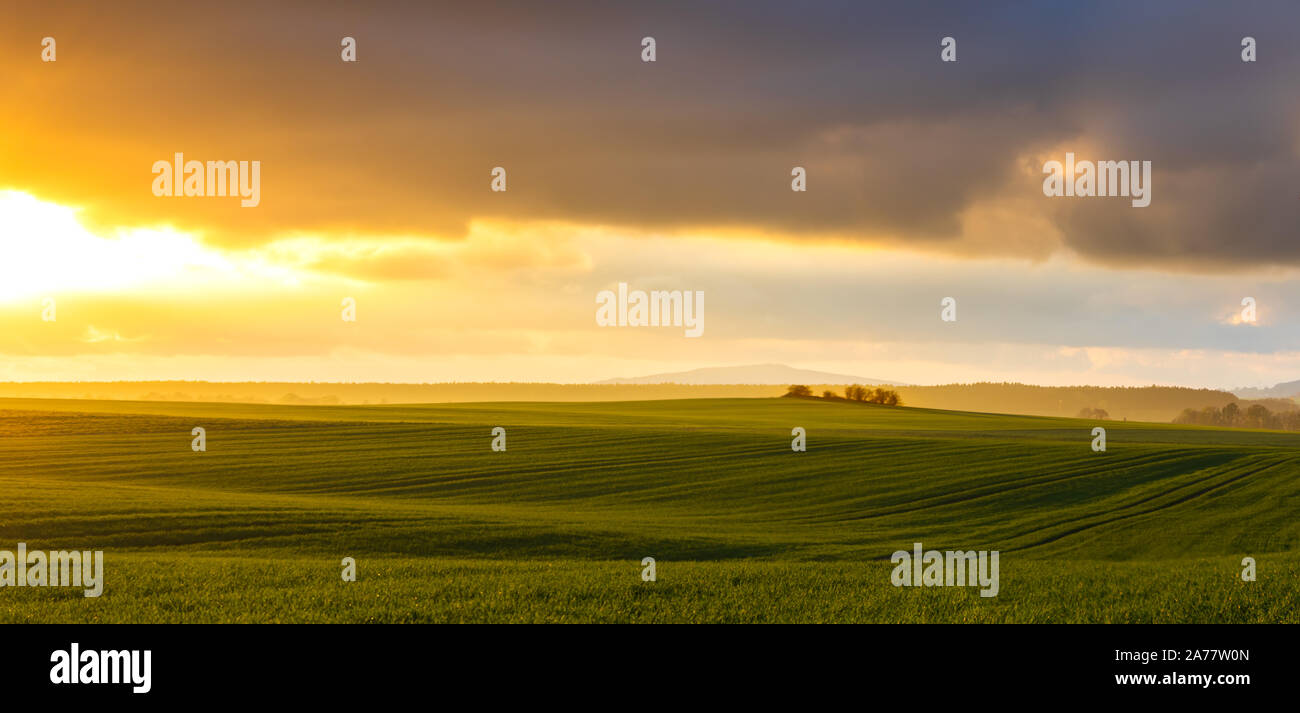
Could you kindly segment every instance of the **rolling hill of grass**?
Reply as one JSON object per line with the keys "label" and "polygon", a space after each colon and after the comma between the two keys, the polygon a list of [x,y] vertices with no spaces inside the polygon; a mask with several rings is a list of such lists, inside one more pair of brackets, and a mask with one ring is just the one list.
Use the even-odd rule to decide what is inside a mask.
{"label": "rolling hill of grass", "polygon": [[[69,589],[0,588],[0,621],[1295,621],[1300,587],[1300,434],[1106,422],[1108,451],[1092,452],[1091,421],[779,399],[725,399],[584,403],[486,403],[427,406],[278,406],[161,402],[0,399],[0,549],[104,549],[106,592],[96,600]],[[968,588],[891,587],[889,555],[915,542],[929,549],[1000,550],[1002,591],[989,599]],[[1242,582],[1240,561],[1246,555],[1259,560],[1259,581]],[[357,559],[358,582],[340,581],[340,558]],[[791,427],[807,429],[808,452],[791,452]],[[640,560],[656,557],[659,581],[642,583]],[[490,450],[494,426],[507,428],[508,451]],[[207,429],[207,453],[189,448],[195,425]]]}

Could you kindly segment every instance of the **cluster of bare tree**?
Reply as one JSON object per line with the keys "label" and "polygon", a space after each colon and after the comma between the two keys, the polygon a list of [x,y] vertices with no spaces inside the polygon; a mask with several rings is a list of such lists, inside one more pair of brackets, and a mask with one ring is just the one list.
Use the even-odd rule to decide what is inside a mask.
{"label": "cluster of bare tree", "polygon": [[[824,391],[821,398],[828,400],[838,400],[880,404],[891,406],[902,406],[902,400],[896,391],[879,387],[872,389],[859,385],[851,385],[846,387],[844,396],[840,396],[829,390]],[[790,385],[785,396],[809,398],[813,397],[811,389],[804,385]]]}
{"label": "cluster of bare tree", "polygon": [[1222,409],[1210,406],[1197,410],[1190,408],[1185,409],[1173,422],[1177,424],[1208,425],[1226,427],[1261,428],[1281,430],[1300,431],[1300,410],[1293,410],[1274,412],[1259,404],[1254,404],[1243,410],[1234,402],[1225,405]]}
{"label": "cluster of bare tree", "polygon": [[1109,419],[1109,414],[1106,410],[1098,408],[1084,407],[1079,412],[1077,415],[1078,418],[1098,420],[1104,420]]}

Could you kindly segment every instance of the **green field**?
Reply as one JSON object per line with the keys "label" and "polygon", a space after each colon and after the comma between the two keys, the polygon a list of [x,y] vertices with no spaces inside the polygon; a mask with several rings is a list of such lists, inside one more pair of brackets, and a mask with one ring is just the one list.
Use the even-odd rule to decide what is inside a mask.
{"label": "green field", "polygon": [[[66,400],[0,399],[0,548],[105,550],[104,596],[86,599],[78,589],[0,587],[0,622],[303,621],[442,622],[446,621],[1263,622],[1300,621],[1300,434],[1105,421],[1108,451],[1092,452],[1091,421],[780,399],[322,407]],[[975,588],[893,587],[889,555],[916,542],[931,550],[1000,550],[1001,593],[982,599]],[[808,452],[791,452],[791,427],[807,429]],[[340,559],[356,558],[359,581],[342,582]],[[641,582],[641,560],[657,559],[658,582]],[[207,430],[207,453],[191,451],[191,428]],[[490,450],[495,425],[508,430],[508,451]],[[1258,560],[1258,581],[1242,582],[1241,559]]]}

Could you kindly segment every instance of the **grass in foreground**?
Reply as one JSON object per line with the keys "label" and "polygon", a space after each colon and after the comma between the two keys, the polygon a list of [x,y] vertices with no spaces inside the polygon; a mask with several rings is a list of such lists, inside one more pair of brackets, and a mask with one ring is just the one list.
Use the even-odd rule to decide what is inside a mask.
{"label": "grass in foreground", "polygon": [[1300,564],[1293,558],[1262,558],[1260,582],[1242,583],[1232,562],[1188,559],[1174,567],[1168,562],[1066,562],[1006,560],[1000,596],[982,599],[972,588],[892,588],[889,563],[732,561],[659,563],[657,582],[641,582],[639,563],[580,560],[516,561],[396,557],[360,558],[357,582],[341,582],[337,563],[315,558],[288,559],[251,551],[237,557],[206,554],[121,554],[107,562],[113,583],[98,600],[68,590],[34,589],[13,590],[0,597],[0,622],[188,623],[259,622],[300,623],[531,623],[598,622],[757,623],[894,622],[1027,623],[1300,622],[1294,594],[1300,586]]}

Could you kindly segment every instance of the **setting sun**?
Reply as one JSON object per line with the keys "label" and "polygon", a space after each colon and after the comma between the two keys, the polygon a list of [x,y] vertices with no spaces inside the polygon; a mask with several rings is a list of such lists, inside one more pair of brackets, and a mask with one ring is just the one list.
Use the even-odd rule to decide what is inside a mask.
{"label": "setting sun", "polygon": [[96,235],[82,225],[75,209],[40,200],[28,194],[15,191],[0,192],[0,221],[4,223],[0,248],[0,301],[51,295],[68,289],[82,293],[128,290],[133,287],[172,282],[197,271],[214,274],[232,270],[230,263],[215,253],[206,250],[189,235],[168,229],[122,228],[112,236]]}

